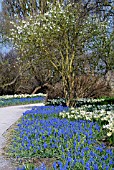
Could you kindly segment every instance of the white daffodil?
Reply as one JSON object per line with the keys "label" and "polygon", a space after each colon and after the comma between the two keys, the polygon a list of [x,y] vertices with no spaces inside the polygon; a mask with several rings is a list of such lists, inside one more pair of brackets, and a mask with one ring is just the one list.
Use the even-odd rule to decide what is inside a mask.
{"label": "white daffodil", "polygon": [[105,113],[105,110],[101,109],[100,112],[101,114]]}
{"label": "white daffodil", "polygon": [[112,134],[112,132],[108,132],[107,135],[109,138]]}
{"label": "white daffodil", "polygon": [[77,116],[75,114],[74,118],[77,119]]}
{"label": "white daffodil", "polygon": [[70,113],[69,112],[65,112],[67,113],[65,114],[69,116]]}
{"label": "white daffodil", "polygon": [[71,113],[76,113],[76,111],[75,110],[71,110]]}
{"label": "white daffodil", "polygon": [[70,115],[71,118],[74,118],[74,115]]}
{"label": "white daffodil", "polygon": [[65,115],[62,115],[62,118],[65,118]]}
{"label": "white daffodil", "polygon": [[80,115],[85,115],[87,113],[84,111],[79,112],[82,114]]}
{"label": "white daffodil", "polygon": [[62,116],[64,114],[61,112],[60,111],[59,116]]}

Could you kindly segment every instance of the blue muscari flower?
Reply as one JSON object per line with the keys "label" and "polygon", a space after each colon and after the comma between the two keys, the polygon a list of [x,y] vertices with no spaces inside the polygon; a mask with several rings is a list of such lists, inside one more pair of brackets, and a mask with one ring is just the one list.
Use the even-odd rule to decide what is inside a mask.
{"label": "blue muscari flower", "polygon": [[82,149],[81,156],[84,157],[84,153],[85,154],[83,150]]}
{"label": "blue muscari flower", "polygon": [[71,154],[70,149],[67,153],[68,157],[71,157]]}
{"label": "blue muscari flower", "polygon": [[90,151],[90,156],[95,157],[97,157],[97,155],[94,151]]}
{"label": "blue muscari flower", "polygon": [[54,162],[53,165],[54,170],[56,170],[57,164],[58,163]]}
{"label": "blue muscari flower", "polygon": [[36,152],[35,148],[33,152],[36,153]]}
{"label": "blue muscari flower", "polygon": [[100,131],[100,127],[97,123],[95,126],[95,128],[99,133]]}
{"label": "blue muscari flower", "polygon": [[44,163],[39,167],[38,166],[38,170],[46,170],[46,167]]}
{"label": "blue muscari flower", "polygon": [[102,169],[105,169],[106,165],[103,161],[102,164]]}
{"label": "blue muscari flower", "polygon": [[91,170],[91,168],[87,166],[86,169],[87,170]]}
{"label": "blue muscari flower", "polygon": [[67,161],[69,164],[72,160],[72,158],[70,157],[69,158],[68,156]]}
{"label": "blue muscari flower", "polygon": [[57,162],[60,170],[62,170],[63,166],[62,162],[60,161]]}
{"label": "blue muscari flower", "polygon": [[104,160],[108,159],[108,155],[107,154],[101,158],[105,159]]}
{"label": "blue muscari flower", "polygon": [[73,144],[74,148],[76,148],[76,142],[75,140]]}
{"label": "blue muscari flower", "polygon": [[78,137],[78,142],[80,142],[80,134]]}
{"label": "blue muscari flower", "polygon": [[106,147],[102,142],[101,147],[104,149]]}
{"label": "blue muscari flower", "polygon": [[97,151],[103,152],[103,148],[99,146],[95,148]]}
{"label": "blue muscari flower", "polygon": [[94,169],[95,170],[99,170],[97,163],[96,165],[95,163],[93,167]]}
{"label": "blue muscari flower", "polygon": [[47,145],[46,141],[43,145],[44,149],[46,149],[48,145]]}
{"label": "blue muscari flower", "polygon": [[92,143],[90,139],[87,140],[88,145],[90,145]]}
{"label": "blue muscari flower", "polygon": [[80,161],[82,164],[83,166],[85,164],[83,159],[80,160]]}
{"label": "blue muscari flower", "polygon": [[67,170],[68,168],[67,169],[65,166],[61,168],[63,169],[61,170]]}
{"label": "blue muscari flower", "polygon": [[42,139],[45,140],[46,140],[46,138],[43,134]]}
{"label": "blue muscari flower", "polygon": [[93,133],[92,129],[89,130],[89,135],[92,135]]}
{"label": "blue muscari flower", "polygon": [[79,161],[75,158],[73,162],[73,166],[75,166],[75,164]]}
{"label": "blue muscari flower", "polygon": [[106,152],[107,154],[112,155],[113,155],[113,150],[111,149],[107,149]]}
{"label": "blue muscari flower", "polygon": [[90,168],[90,162],[88,160],[88,163],[87,161],[85,165],[87,170],[91,169]]}
{"label": "blue muscari flower", "polygon": [[114,160],[110,160],[109,163],[109,165],[114,165]]}
{"label": "blue muscari flower", "polygon": [[67,160],[64,166],[64,169],[68,169],[69,165],[69,162]]}
{"label": "blue muscari flower", "polygon": [[60,157],[63,159],[65,159],[65,155],[64,154]]}
{"label": "blue muscari flower", "polygon": [[68,142],[66,145],[66,148],[68,148]]}
{"label": "blue muscari flower", "polygon": [[110,168],[108,164],[106,167],[106,170],[109,170]]}

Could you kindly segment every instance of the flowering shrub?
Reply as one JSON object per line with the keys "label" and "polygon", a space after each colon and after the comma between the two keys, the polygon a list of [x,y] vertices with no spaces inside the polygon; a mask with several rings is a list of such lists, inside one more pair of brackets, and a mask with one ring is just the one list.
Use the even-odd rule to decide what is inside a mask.
{"label": "flowering shrub", "polygon": [[66,112],[64,111],[59,113],[59,116],[63,118],[73,119],[78,120],[80,119],[89,120],[91,121],[94,120],[98,121],[100,125],[103,125],[103,129],[104,128],[108,130],[107,135],[110,136],[114,133],[114,105],[96,105],[98,106],[94,105],[88,105],[83,106],[79,108],[74,108],[68,109],[70,110]]}
{"label": "flowering shrub", "polygon": [[[102,130],[98,124],[89,120],[79,120],[71,121],[67,119],[62,119],[58,118],[60,112],[67,111],[68,107],[59,106],[53,107],[55,106],[42,106],[40,107],[33,107],[31,111],[26,111],[23,115],[22,119],[17,128],[9,150],[9,155],[21,159],[24,157],[33,158],[33,157],[42,158],[55,158],[56,160],[52,165],[51,169],[56,170],[56,169],[60,170],[75,169],[91,169],[95,170],[100,169],[108,169],[113,170],[113,150],[109,148],[108,149],[102,144],[98,145],[96,139],[97,135],[101,133]],[[38,169],[40,168],[35,168]]]}

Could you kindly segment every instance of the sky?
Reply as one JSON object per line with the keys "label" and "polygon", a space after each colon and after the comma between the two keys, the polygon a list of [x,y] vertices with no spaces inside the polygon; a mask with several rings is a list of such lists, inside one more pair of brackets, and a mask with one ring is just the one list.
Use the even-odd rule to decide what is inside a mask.
{"label": "sky", "polygon": [[1,10],[1,4],[2,0],[0,0],[0,12]]}
{"label": "sky", "polygon": [[[7,45],[1,45],[0,43],[0,52],[5,53],[7,53],[11,48]],[[1,6],[2,0],[0,0],[0,12],[2,9],[2,4]]]}

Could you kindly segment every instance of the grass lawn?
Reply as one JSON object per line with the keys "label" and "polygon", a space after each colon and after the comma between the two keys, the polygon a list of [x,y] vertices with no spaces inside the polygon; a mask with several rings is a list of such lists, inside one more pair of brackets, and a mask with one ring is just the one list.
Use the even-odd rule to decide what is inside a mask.
{"label": "grass lawn", "polygon": [[7,149],[7,153],[9,157],[13,157],[20,165],[18,169],[23,170],[57,170],[114,170],[114,153],[113,146],[114,128],[113,124],[114,116],[114,104],[96,105],[95,104],[89,105],[85,104],[77,108],[71,108],[60,106],[55,106],[51,105],[49,106],[45,106],[33,107],[32,110],[26,111],[19,122],[13,133],[13,136],[9,145]]}

